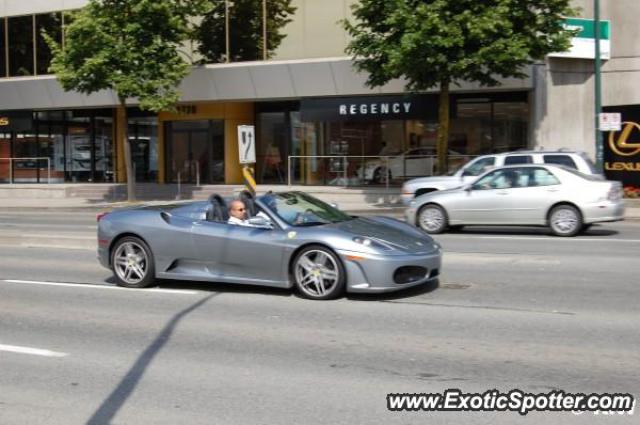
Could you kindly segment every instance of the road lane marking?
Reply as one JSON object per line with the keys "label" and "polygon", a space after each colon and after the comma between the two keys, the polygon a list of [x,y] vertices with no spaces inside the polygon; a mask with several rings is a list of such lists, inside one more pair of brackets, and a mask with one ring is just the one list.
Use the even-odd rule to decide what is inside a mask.
{"label": "road lane marking", "polygon": [[602,237],[600,238],[580,238],[582,237],[574,238],[553,237],[537,236],[482,236],[471,234],[466,235],[444,235],[435,239],[445,238],[458,239],[496,239],[519,240],[530,240],[553,241],[595,242],[617,242],[640,243],[640,239],[618,239]]}
{"label": "road lane marking", "polygon": [[77,287],[95,289],[103,289],[116,290],[140,292],[159,293],[178,294],[191,295],[198,294],[198,291],[186,290],[174,290],[155,288],[142,288],[138,289],[134,288],[125,288],[123,287],[100,284],[89,284],[75,283],[61,282],[39,281],[5,279],[0,281],[1,282],[16,284],[29,284],[50,286],[73,287]]}
{"label": "road lane marking", "polygon": [[21,346],[7,345],[0,344],[0,351],[10,352],[22,354],[34,355],[48,357],[64,357],[68,355],[67,353],[57,352],[45,349],[34,348]]}

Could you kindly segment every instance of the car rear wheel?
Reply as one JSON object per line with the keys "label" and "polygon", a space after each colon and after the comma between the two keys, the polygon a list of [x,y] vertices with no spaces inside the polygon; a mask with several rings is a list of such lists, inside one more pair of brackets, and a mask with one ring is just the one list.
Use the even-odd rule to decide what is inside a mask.
{"label": "car rear wheel", "polygon": [[434,204],[427,204],[421,208],[418,214],[418,223],[419,227],[428,233],[433,234],[438,234],[444,232],[448,225],[448,221],[447,216],[443,208]]}
{"label": "car rear wheel", "polygon": [[120,286],[132,288],[141,288],[149,286],[154,282],[155,274],[153,255],[146,243],[137,237],[125,237],[118,241],[112,252],[111,266],[116,279],[116,283]]}
{"label": "car rear wheel", "polygon": [[582,218],[580,212],[574,207],[570,205],[559,205],[552,209],[549,216],[549,225],[553,233],[558,236],[569,237],[574,236],[580,232],[582,228]]}
{"label": "car rear wheel", "polygon": [[389,181],[392,179],[391,175],[391,171],[387,171],[387,175],[386,178],[384,174],[385,170],[384,167],[379,167],[375,169],[373,176],[373,182],[377,184],[381,184],[386,183],[386,179],[387,177]]}
{"label": "car rear wheel", "polygon": [[292,272],[295,285],[300,294],[306,298],[317,300],[323,300],[335,298],[343,294],[346,282],[346,274],[341,261],[332,251],[322,246],[313,245],[306,248],[299,252],[294,261]]}

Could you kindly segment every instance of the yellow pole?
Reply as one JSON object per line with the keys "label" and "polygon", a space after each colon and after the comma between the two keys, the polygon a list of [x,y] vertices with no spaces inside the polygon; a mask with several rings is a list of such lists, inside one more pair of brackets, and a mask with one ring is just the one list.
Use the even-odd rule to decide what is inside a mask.
{"label": "yellow pole", "polygon": [[255,197],[256,193],[256,189],[257,185],[253,176],[255,170],[250,166],[244,165],[242,170],[244,183],[248,191]]}

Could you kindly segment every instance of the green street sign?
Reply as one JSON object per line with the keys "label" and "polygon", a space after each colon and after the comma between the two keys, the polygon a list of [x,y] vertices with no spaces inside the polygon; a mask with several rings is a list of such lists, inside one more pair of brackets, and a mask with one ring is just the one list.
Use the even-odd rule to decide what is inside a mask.
{"label": "green street sign", "polygon": [[[572,39],[572,46],[567,52],[559,52],[550,54],[551,57],[591,59],[595,59],[595,21],[590,19],[574,18],[565,19],[564,27],[568,30],[572,30],[578,32]],[[610,59],[611,53],[611,30],[610,21],[604,21],[600,20],[600,43],[601,59],[605,60]]]}
{"label": "green street sign", "polygon": [[[578,38],[595,39],[595,24],[594,20],[577,18],[567,18],[565,24],[565,29],[576,30],[580,31],[574,36]],[[600,20],[600,36],[602,40],[610,40],[610,21],[604,21]]]}

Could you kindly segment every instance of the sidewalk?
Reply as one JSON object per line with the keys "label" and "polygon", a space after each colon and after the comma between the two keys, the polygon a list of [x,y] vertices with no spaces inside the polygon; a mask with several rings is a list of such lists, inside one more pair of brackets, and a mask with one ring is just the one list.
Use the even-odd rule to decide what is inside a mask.
{"label": "sidewalk", "polygon": [[[81,198],[0,198],[0,212],[33,211],[53,210],[58,211],[107,211],[133,205],[163,204],[171,202],[188,202],[191,200],[173,201],[169,200],[139,201],[134,204],[122,201],[116,202],[98,202]],[[354,201],[338,203],[339,209],[355,214],[373,214],[399,216],[403,214],[405,208],[398,204],[386,204],[382,203],[371,204],[358,200]],[[625,199],[625,220],[640,220],[640,199]],[[324,199],[329,203],[332,199]]]}

